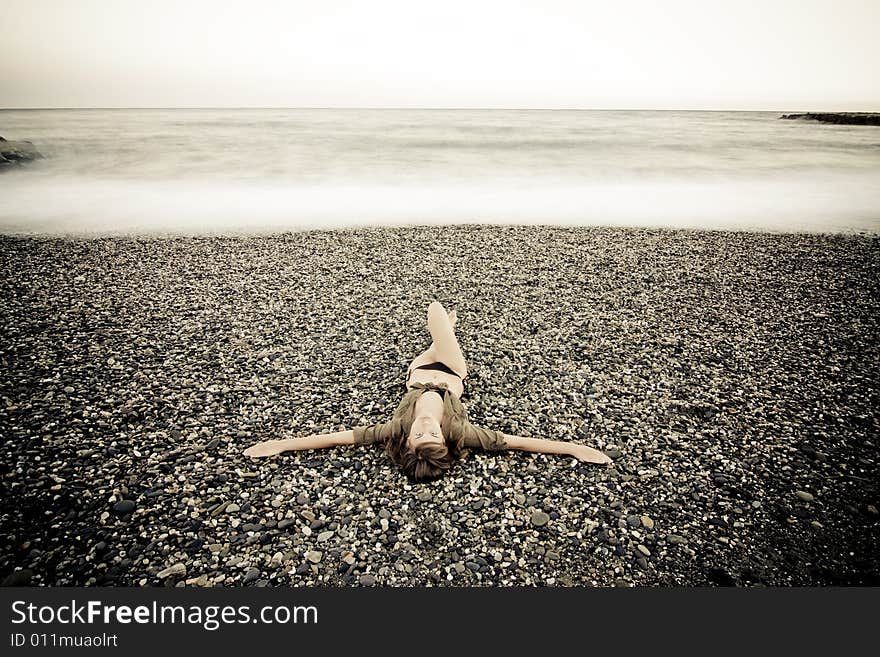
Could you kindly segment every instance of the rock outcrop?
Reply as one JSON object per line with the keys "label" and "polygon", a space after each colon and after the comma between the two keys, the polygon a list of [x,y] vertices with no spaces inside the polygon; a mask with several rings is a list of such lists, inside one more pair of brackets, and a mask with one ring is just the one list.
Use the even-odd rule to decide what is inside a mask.
{"label": "rock outcrop", "polygon": [[0,136],[0,168],[3,168],[19,164],[42,157],[31,142],[27,141],[8,141]]}
{"label": "rock outcrop", "polygon": [[849,125],[869,125],[880,126],[880,113],[864,113],[842,112],[840,113],[813,113],[791,114],[782,115],[780,119],[793,119],[812,120],[825,123]]}

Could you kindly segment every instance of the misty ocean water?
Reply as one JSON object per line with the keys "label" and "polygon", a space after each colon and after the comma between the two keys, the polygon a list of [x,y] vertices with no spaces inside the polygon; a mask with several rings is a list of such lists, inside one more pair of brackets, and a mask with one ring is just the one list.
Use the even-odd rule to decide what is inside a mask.
{"label": "misty ocean water", "polygon": [[0,110],[0,134],[8,140],[31,140],[45,158],[0,172],[0,232],[8,234],[235,234],[338,227],[459,223],[594,225],[823,232],[880,232],[880,128],[782,120],[776,112],[581,111],[516,110],[296,110],[133,109],[129,110]]}

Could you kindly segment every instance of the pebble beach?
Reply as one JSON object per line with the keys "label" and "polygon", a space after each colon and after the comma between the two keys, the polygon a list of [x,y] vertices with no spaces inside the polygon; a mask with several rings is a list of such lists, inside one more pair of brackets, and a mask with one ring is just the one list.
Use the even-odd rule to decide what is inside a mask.
{"label": "pebble beach", "polygon": [[[2,339],[0,343],[0,578],[9,586],[799,586],[880,584],[878,457],[880,350],[880,237],[869,234],[735,232],[644,228],[457,225],[292,232],[272,235],[179,237],[0,237]],[[414,485],[375,447],[348,447],[251,460],[241,452],[256,441],[340,430],[387,420],[402,396],[405,367],[429,342],[424,312],[434,298],[458,313],[456,331],[472,369],[463,399],[472,423],[514,434],[582,443],[603,450],[614,462],[605,467],[549,455],[469,452],[445,479]]]}

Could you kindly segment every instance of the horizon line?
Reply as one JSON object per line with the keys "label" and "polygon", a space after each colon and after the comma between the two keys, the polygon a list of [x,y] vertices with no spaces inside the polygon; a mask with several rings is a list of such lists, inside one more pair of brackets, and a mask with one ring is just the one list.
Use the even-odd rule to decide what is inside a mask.
{"label": "horizon line", "polygon": [[103,111],[114,110],[306,110],[310,111],[325,110],[426,111],[586,111],[594,112],[609,111],[613,112],[630,111],[667,112],[762,112],[773,113],[796,112],[825,113],[876,113],[876,111],[862,110],[782,109],[750,109],[732,108],[728,109],[684,108],[644,108],[622,107],[612,108],[578,107],[418,107],[392,106],[220,106],[212,106],[182,105],[180,106],[102,106],[89,107],[85,106],[43,107],[32,106],[26,107],[1,107],[0,111],[30,111],[99,110]]}

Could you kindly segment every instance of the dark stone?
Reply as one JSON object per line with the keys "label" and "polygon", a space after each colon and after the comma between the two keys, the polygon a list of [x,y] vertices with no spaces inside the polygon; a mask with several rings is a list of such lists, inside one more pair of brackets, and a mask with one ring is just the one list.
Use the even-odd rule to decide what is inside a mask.
{"label": "dark stone", "polygon": [[21,569],[10,574],[3,580],[2,585],[3,587],[24,586],[29,586],[32,578],[33,572],[29,569]]}
{"label": "dark stone", "polygon": [[723,569],[722,568],[712,567],[707,572],[707,576],[709,581],[719,586],[729,587],[730,586],[735,586],[736,582],[732,575]]}
{"label": "dark stone", "polygon": [[188,552],[193,553],[197,552],[197,551],[201,550],[205,543],[204,539],[200,538],[196,538],[189,543],[186,548]]}
{"label": "dark stone", "polygon": [[132,500],[122,500],[113,505],[113,511],[120,515],[125,515],[131,513],[136,507],[136,503]]}

